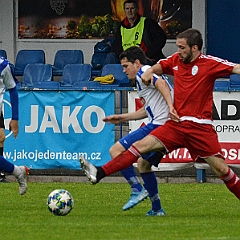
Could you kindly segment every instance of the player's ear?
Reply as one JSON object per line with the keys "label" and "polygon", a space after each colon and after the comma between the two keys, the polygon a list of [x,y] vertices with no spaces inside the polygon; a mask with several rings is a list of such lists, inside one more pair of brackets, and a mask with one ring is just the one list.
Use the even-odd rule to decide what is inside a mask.
{"label": "player's ear", "polygon": [[198,51],[198,46],[197,45],[193,45],[192,48],[193,51]]}
{"label": "player's ear", "polygon": [[136,65],[139,66],[141,64],[139,59],[136,59],[134,63],[138,64]]}

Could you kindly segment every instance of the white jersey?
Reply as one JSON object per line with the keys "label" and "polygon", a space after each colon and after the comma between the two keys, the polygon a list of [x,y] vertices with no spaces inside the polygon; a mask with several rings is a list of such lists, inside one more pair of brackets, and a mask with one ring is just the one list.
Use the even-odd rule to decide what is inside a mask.
{"label": "white jersey", "polygon": [[8,61],[5,59],[0,57],[0,114],[2,110],[2,107],[4,93],[6,88],[9,89],[14,88],[16,85],[15,81],[11,72],[10,66]]}
{"label": "white jersey", "polygon": [[[159,91],[154,85],[150,85],[146,86],[142,81],[141,76],[150,66],[148,65],[144,65],[138,72],[136,76],[136,85],[138,94],[143,104],[148,116],[149,121],[153,123],[154,124],[163,125],[167,120],[169,116],[169,108],[165,100]],[[172,97],[173,100],[173,89],[172,85],[165,76],[161,77],[168,83]],[[156,81],[160,76],[154,74],[154,81]]]}

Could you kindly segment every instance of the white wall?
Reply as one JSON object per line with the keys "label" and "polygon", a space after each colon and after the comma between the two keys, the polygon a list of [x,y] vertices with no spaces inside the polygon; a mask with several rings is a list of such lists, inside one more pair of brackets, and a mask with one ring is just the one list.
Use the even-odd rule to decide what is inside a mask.
{"label": "white wall", "polygon": [[1,16],[0,21],[0,26],[1,34],[0,41],[2,42],[0,46],[1,46],[1,48],[7,51],[8,59],[12,62],[13,62],[15,55],[16,48],[15,47],[15,41],[16,37],[15,35],[16,31],[15,27],[16,27],[14,15],[15,15],[14,1],[12,0],[1,0],[0,15]]}
{"label": "white wall", "polygon": [[[84,53],[84,63],[91,63],[91,57],[93,53],[93,48],[96,43],[99,39],[92,40],[80,39],[63,39],[65,40],[57,39],[52,39],[54,40],[46,39],[42,40],[38,39],[17,39],[17,26],[18,20],[17,11],[18,0],[1,0],[0,15],[0,28],[1,32],[0,41],[0,48],[5,49],[7,52],[9,61],[13,63],[15,62],[15,57],[17,52],[22,49],[43,49],[46,54],[46,62],[52,64],[53,64],[53,61],[55,53],[58,49],[73,49],[71,50],[81,49]],[[202,32],[204,40],[204,50],[205,48],[205,0],[192,0],[193,4],[193,28],[197,28]],[[163,51],[166,56],[170,55],[176,51],[175,40],[168,40],[166,45],[163,50]]]}

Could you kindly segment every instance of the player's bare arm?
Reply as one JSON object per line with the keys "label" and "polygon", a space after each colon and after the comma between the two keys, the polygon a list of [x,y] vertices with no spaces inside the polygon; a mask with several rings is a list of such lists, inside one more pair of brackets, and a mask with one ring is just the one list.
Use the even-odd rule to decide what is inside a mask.
{"label": "player's bare arm", "polygon": [[153,73],[160,75],[162,74],[162,69],[161,65],[157,63],[158,64],[153,65],[152,67],[147,69],[142,75],[141,77],[144,84],[148,86],[151,83],[153,83]]}
{"label": "player's bare arm", "polygon": [[235,65],[232,71],[233,74],[240,74],[240,64],[236,64],[238,65]]}
{"label": "player's bare arm", "polygon": [[143,119],[143,118],[147,117],[146,111],[145,110],[143,106],[142,108],[141,108],[135,112],[120,114],[116,114],[103,118],[103,121],[106,122],[114,124],[119,124],[121,122],[135,120]]}
{"label": "player's bare arm", "polygon": [[131,115],[131,120],[138,120],[143,119],[147,117],[147,115],[146,111],[144,107],[143,107],[138,110],[132,113],[130,113]]}
{"label": "player's bare arm", "polygon": [[113,114],[115,115],[111,115],[106,117],[102,119],[103,121],[108,123],[117,124],[122,123],[120,122],[124,121],[124,119],[123,114]]}
{"label": "player's bare arm", "polygon": [[155,81],[155,86],[160,92],[164,98],[169,108],[169,117],[174,121],[179,122],[179,117],[175,109],[174,108],[172,98],[169,87],[165,80],[161,79],[163,78],[158,78],[156,82]]}
{"label": "player's bare arm", "polygon": [[13,133],[15,139],[16,138],[18,134],[18,120],[11,120],[9,124],[9,131],[10,129]]}

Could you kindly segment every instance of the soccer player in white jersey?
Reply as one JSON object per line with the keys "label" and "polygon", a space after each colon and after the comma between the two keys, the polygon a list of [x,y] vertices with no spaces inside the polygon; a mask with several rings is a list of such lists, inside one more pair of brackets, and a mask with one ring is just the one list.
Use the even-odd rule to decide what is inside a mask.
{"label": "soccer player in white jersey", "polygon": [[[120,60],[123,67],[123,71],[125,72],[130,80],[134,81],[137,88],[137,92],[143,104],[143,107],[137,111],[129,113],[112,115],[103,119],[103,121],[116,124],[124,121],[139,120],[148,117],[150,123],[134,131],[122,138],[111,147],[110,152],[111,157],[113,158],[127,150],[133,143],[143,138],[154,129],[164,124],[169,116],[169,107],[172,108],[173,89],[170,82],[166,78],[155,75],[153,85],[146,86],[141,79],[141,75],[151,66],[147,65],[143,65],[146,63],[146,57],[143,51],[138,47],[131,47],[120,54]],[[143,155],[138,161],[138,165],[139,171],[144,182],[144,187],[139,192],[133,189],[141,186],[132,165],[121,172],[127,180],[132,188],[132,193],[128,202],[123,206],[123,210],[127,210],[133,207],[149,196],[152,204],[152,209],[146,213],[147,216],[164,216],[165,212],[162,208],[158,191],[158,186],[155,174],[151,169],[152,164],[153,165],[157,166],[164,155],[160,152],[151,152],[153,153]]]}
{"label": "soccer player in white jersey", "polygon": [[[11,69],[10,64],[6,59],[0,57],[0,135],[2,139],[2,144],[5,138],[4,130],[5,126],[4,125],[4,121],[2,109],[4,92],[7,88],[9,90],[11,106],[12,108],[12,117],[9,123],[9,128],[12,132],[15,138],[17,137],[18,133],[18,94],[16,84],[17,79],[15,79],[14,75]],[[17,166],[13,164],[8,161],[3,157],[1,152],[0,159],[0,170],[10,174],[14,175],[18,181],[19,185],[19,194],[23,195],[27,189],[27,179],[26,175],[28,174],[29,170],[26,166]],[[3,148],[3,144],[0,147]]]}
{"label": "soccer player in white jersey", "polygon": [[[153,73],[159,74],[166,73],[174,76],[174,107],[179,116],[178,118],[170,113],[172,119],[167,121],[164,125],[154,130],[147,136],[141,140],[135,143],[126,151],[123,154],[119,155],[106,164],[102,170],[106,176],[120,169],[125,168],[145,153],[154,150],[170,152],[176,149],[183,147],[187,148],[191,155],[192,159],[196,161],[200,160],[208,163],[217,176],[222,179],[228,189],[240,200],[240,179],[226,163],[219,143],[217,134],[212,125],[212,109],[214,82],[217,78],[231,74],[240,74],[240,64],[233,63],[219,58],[202,54],[201,50],[203,42],[201,34],[197,29],[188,29],[177,36],[176,44],[178,49],[176,53],[166,59],[161,60],[146,71],[142,76],[143,81],[147,84],[153,80]],[[91,168],[88,173],[93,181],[99,180],[102,176],[97,176]]]}

